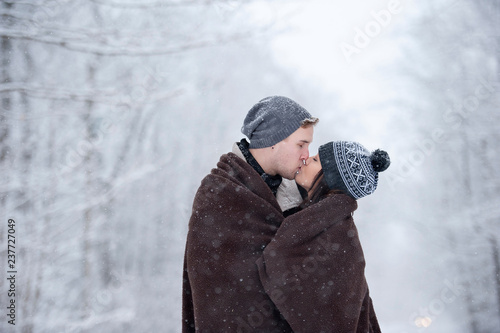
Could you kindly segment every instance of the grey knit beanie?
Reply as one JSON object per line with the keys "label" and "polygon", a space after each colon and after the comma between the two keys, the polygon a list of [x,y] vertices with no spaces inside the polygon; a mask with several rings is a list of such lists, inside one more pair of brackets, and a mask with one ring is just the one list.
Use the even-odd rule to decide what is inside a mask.
{"label": "grey knit beanie", "polygon": [[307,110],[294,101],[289,98],[280,96],[271,96],[261,100],[250,109],[244,121],[241,131],[249,138],[250,142],[249,148],[262,148],[269,147],[285,139],[299,128],[302,121],[312,117]]}
{"label": "grey knit beanie", "polygon": [[374,192],[377,187],[378,179],[378,173],[387,169],[390,164],[390,160],[389,155],[385,151],[378,149],[371,153],[359,143],[346,141],[328,142],[319,147],[319,156],[325,179],[330,189],[337,189],[342,190],[355,199],[358,199]]}

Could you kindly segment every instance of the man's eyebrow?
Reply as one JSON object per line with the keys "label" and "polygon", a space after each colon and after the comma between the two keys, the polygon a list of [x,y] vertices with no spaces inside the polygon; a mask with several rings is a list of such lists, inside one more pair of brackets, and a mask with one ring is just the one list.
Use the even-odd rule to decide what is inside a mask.
{"label": "man's eyebrow", "polygon": [[300,140],[300,142],[306,143],[310,143],[310,141],[308,140]]}

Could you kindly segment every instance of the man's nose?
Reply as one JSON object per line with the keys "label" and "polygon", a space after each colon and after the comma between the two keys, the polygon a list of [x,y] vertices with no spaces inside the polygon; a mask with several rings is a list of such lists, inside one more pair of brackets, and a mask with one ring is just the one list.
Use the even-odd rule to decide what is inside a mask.
{"label": "man's nose", "polygon": [[307,161],[309,158],[309,149],[306,149],[306,150],[302,155],[300,158],[302,160],[306,162],[306,165],[308,161]]}

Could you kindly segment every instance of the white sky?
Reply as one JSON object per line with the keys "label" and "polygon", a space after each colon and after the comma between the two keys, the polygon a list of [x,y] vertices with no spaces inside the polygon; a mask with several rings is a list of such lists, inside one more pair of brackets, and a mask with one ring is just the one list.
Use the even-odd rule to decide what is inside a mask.
{"label": "white sky", "polygon": [[[401,92],[401,82],[392,79],[401,74],[395,73],[395,61],[402,56],[401,47],[406,41],[404,32],[412,24],[414,16],[419,14],[420,9],[413,0],[360,0],[351,2],[334,0],[313,0],[309,1],[299,1],[257,2],[250,8],[258,24],[272,24],[274,28],[282,32],[275,37],[271,44],[276,62],[281,64],[297,78],[303,78],[305,82],[335,96],[338,104],[334,106],[339,110],[353,116],[364,135],[352,139],[362,142],[382,140],[374,144],[385,144],[379,134],[387,126],[392,114],[402,110],[396,110],[395,100]],[[322,127],[330,128],[339,112],[330,112],[319,115],[322,120]],[[352,53],[348,60],[340,47],[347,44],[358,49],[358,54]],[[318,127],[317,136],[319,140],[336,140],[331,131],[322,136],[322,128]],[[360,36],[359,30],[366,35],[367,40]]]}
{"label": "white sky", "polygon": [[[387,82],[380,82],[377,71],[381,66],[388,65],[401,55],[397,44],[393,38],[398,29],[403,29],[406,20],[414,14],[414,7],[412,1],[404,0],[369,0],[349,2],[341,1],[314,0],[306,2],[260,3],[254,7],[259,12],[258,16],[262,22],[285,18],[289,32],[277,36],[273,44],[277,62],[294,69],[298,74],[339,95],[341,106],[360,107],[386,99],[388,90]],[[364,41],[361,36],[355,44],[356,29],[365,33],[369,28],[369,42],[365,48],[358,47],[359,53],[349,57],[349,63],[341,49],[342,42],[354,47]],[[389,18],[379,17],[389,22],[383,27],[374,17],[373,13],[390,13],[389,6],[393,12]],[[363,98],[358,98],[362,90]]]}

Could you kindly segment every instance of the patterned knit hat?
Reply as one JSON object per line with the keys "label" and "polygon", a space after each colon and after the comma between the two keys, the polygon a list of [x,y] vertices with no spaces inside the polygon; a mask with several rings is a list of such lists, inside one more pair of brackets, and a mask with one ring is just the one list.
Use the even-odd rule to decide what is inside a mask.
{"label": "patterned knit hat", "polygon": [[241,131],[249,138],[250,142],[249,148],[262,148],[269,147],[283,140],[300,128],[303,120],[308,119],[314,119],[307,110],[294,101],[286,97],[278,96],[271,96],[261,100],[251,108],[244,121]]}
{"label": "patterned knit hat", "polygon": [[387,169],[390,164],[390,159],[388,153],[378,149],[372,153],[360,144],[355,142],[341,141],[327,143],[319,147],[319,156],[325,179],[330,189],[337,189],[342,190],[354,198],[358,199],[374,192],[377,186],[378,180],[378,173]]}

